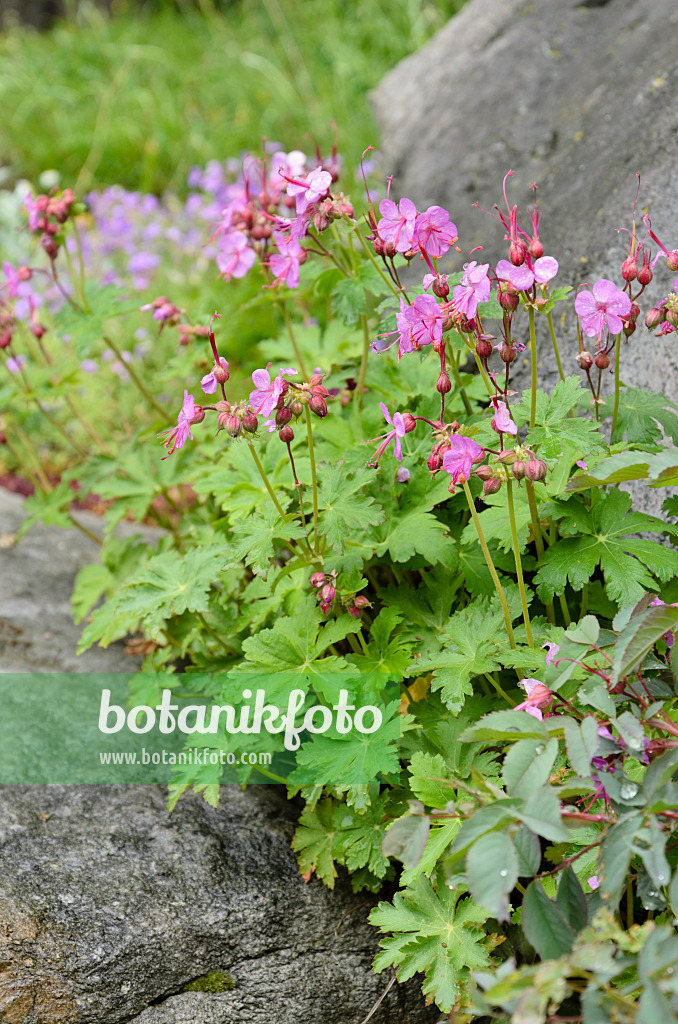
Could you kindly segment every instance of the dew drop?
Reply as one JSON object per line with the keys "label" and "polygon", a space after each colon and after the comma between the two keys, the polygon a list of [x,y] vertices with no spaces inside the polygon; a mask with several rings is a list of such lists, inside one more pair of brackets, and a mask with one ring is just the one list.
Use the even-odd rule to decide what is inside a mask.
{"label": "dew drop", "polygon": [[545,748],[544,744],[540,744],[536,746],[536,752],[537,754],[541,754],[544,752]]}
{"label": "dew drop", "polygon": [[637,794],[638,790],[638,786],[633,783],[626,783],[621,786],[620,792],[622,799],[629,799],[633,797]]}
{"label": "dew drop", "polygon": [[665,877],[663,873],[659,873],[658,872],[657,877],[660,883],[663,883],[665,879]]}
{"label": "dew drop", "polygon": [[509,872],[505,869],[501,869],[499,875],[500,873],[500,877],[504,878],[507,877],[508,873]]}
{"label": "dew drop", "polygon": [[643,745],[643,741],[636,737],[629,737],[627,741],[627,746],[634,750],[639,750]]}
{"label": "dew drop", "polygon": [[648,896],[651,897],[656,897],[660,894],[657,891],[653,890],[649,890],[648,892]]}

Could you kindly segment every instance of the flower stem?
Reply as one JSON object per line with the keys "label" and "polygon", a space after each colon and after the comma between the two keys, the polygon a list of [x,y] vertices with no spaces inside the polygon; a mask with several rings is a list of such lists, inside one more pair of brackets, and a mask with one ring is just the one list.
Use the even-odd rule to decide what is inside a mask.
{"label": "flower stem", "polygon": [[470,416],[473,412],[471,404],[466,391],[461,380],[459,369],[459,365],[456,358],[456,354],[450,345],[449,352],[449,360],[454,380],[466,413]]}
{"label": "flower stem", "polygon": [[231,654],[235,653],[232,647],[225,643],[214,629],[210,626],[202,612],[197,612],[196,616],[200,621],[203,627],[210,636],[226,651]]}
{"label": "flower stem", "polygon": [[507,483],[507,500],[511,533],[514,552],[517,579],[528,643],[530,647],[535,647],[532,633],[522,568],[521,556],[517,533],[513,495],[513,482],[508,478]]}
{"label": "flower stem", "polygon": [[[543,556],[544,550],[544,546],[542,530],[539,518],[534,486],[533,482],[526,479],[525,481],[534,538],[538,558],[539,562]],[[552,601],[546,604],[547,617],[550,624],[555,624],[555,615]]]}
{"label": "flower stem", "polygon": [[610,439],[612,444],[617,422],[620,394],[620,366],[621,344],[621,332],[617,335],[615,347],[615,365],[614,374],[615,392],[613,414]]}
{"label": "flower stem", "polygon": [[280,303],[287,331],[290,338],[297,362],[298,362],[300,371],[305,381],[308,377],[302,356],[300,351],[298,345],[289,314],[286,301],[282,300]]}
{"label": "flower stem", "polygon": [[399,299],[400,293],[392,281],[388,278],[379,265],[374,256],[368,243],[363,237],[357,224],[352,225],[360,242],[368,257],[374,265],[387,286]]}
{"label": "flower stem", "polygon": [[559,373],[561,380],[565,380],[564,370],[563,369],[556,336],[552,319],[552,311],[547,312],[547,321]]}
{"label": "flower stem", "polygon": [[314,549],[317,550],[318,534],[318,496],[316,466],[314,448],[310,407],[306,405],[305,413],[306,417],[307,433],[311,473],[313,505],[314,537]]}
{"label": "flower stem", "polygon": [[468,483],[464,480],[463,487],[482,551],[502,608],[507,634],[511,648],[516,650],[516,644],[511,622],[511,618],[505,594],[494,565],[486,542]]}
{"label": "flower stem", "polygon": [[358,400],[358,408],[362,410],[364,397],[364,387],[368,358],[370,347],[370,341],[367,316],[363,314],[360,319],[363,331],[363,348],[358,383],[356,388]]}
{"label": "flower stem", "polygon": [[491,684],[494,688],[506,701],[511,707],[515,707],[516,703],[508,696],[499,683],[490,673],[485,673],[484,676]]}
{"label": "flower stem", "polygon": [[530,339],[531,357],[531,403],[529,427],[534,428],[536,417],[537,373],[537,355],[534,308],[529,305],[528,310]]}
{"label": "flower stem", "polygon": [[247,437],[246,442],[252,455],[263,482],[275,506],[283,521],[287,522],[290,518],[284,511],[271,485],[260,459],[252,442]]}
{"label": "flower stem", "polygon": [[111,348],[127,371],[140,392],[158,414],[166,421],[167,415],[167,411],[163,409],[148,390],[132,365],[124,360],[122,354],[115,344],[110,338],[103,336],[103,341]]}
{"label": "flower stem", "polygon": [[485,384],[490,397],[494,397],[495,393],[495,389],[492,384],[482,363],[477,353],[473,344],[469,344],[469,349],[474,357],[481,376]]}

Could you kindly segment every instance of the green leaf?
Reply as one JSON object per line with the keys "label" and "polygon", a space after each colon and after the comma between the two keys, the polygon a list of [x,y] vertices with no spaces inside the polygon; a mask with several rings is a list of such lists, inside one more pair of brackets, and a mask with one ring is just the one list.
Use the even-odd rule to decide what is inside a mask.
{"label": "green leaf", "polygon": [[556,959],[571,950],[576,934],[558,905],[547,896],[539,882],[533,881],[526,890],[522,905],[521,925],[526,937],[542,959],[547,960]]}
{"label": "green leaf", "polygon": [[378,878],[383,878],[386,874],[389,866],[388,855],[382,851],[382,845],[387,835],[384,819],[386,811],[385,806],[388,793],[375,799],[368,808],[361,812],[343,805],[338,805],[333,814],[338,833],[337,847],[348,870],[352,872],[366,866]]}
{"label": "green leaf", "polygon": [[384,837],[381,848],[385,857],[392,856],[401,861],[407,870],[411,870],[419,864],[426,846],[430,830],[430,816],[422,814],[407,814],[393,822]]}
{"label": "green leaf", "polygon": [[383,607],[370,627],[370,640],[367,646],[367,653],[353,656],[352,661],[366,679],[376,675],[376,683],[381,678],[382,682],[388,679],[400,682],[404,677],[411,655],[411,649],[413,641],[404,639],[399,628],[401,616],[397,609],[390,607]]}
{"label": "green leaf", "polygon": [[637,831],[641,828],[643,818],[641,814],[632,813],[612,827],[601,845],[599,874],[600,878],[600,896],[611,904],[612,908],[616,908],[623,888],[625,884],[632,855],[632,842]]}
{"label": "green leaf", "polygon": [[334,850],[337,833],[334,817],[332,799],[326,798],[318,803],[314,809],[306,807],[302,813],[291,846],[298,854],[300,871],[306,876],[315,871],[318,876],[330,889],[334,888],[334,881],[337,876],[334,860]]}
{"label": "green leaf", "polygon": [[357,323],[361,315],[365,314],[367,309],[365,295],[365,290],[362,284],[354,278],[340,280],[332,290],[332,311],[335,316],[339,317],[345,325],[352,326]]}
{"label": "green leaf", "polygon": [[502,778],[506,786],[509,796],[526,798],[548,781],[558,752],[558,741],[552,738],[545,748],[543,740],[521,739],[511,747],[505,756],[502,768]]}
{"label": "green leaf", "polygon": [[85,616],[98,601],[111,584],[113,577],[109,570],[100,563],[93,563],[83,567],[77,575],[71,599],[71,607],[74,620],[76,624],[80,623]]}
{"label": "green leaf", "polygon": [[529,737],[547,742],[549,738],[548,732],[542,722],[521,711],[502,711],[492,712],[481,717],[477,723],[467,728],[460,737],[460,742],[477,741],[485,741],[496,742],[500,740],[517,740]]}
{"label": "green leaf", "polygon": [[676,405],[662,394],[644,391],[633,387],[624,386],[620,390],[617,420],[612,443],[621,441],[626,433],[628,443],[653,443],[662,441],[662,430],[673,439],[674,444],[678,444],[678,417],[674,411]]}
{"label": "green leaf", "polygon": [[343,549],[347,540],[356,533],[363,535],[366,527],[378,525],[384,521],[384,511],[371,496],[357,493],[373,481],[374,473],[366,469],[345,473],[342,461],[332,465],[324,465],[319,487],[319,505],[322,509],[319,531],[321,535],[325,536],[330,547]]}
{"label": "green leaf", "polygon": [[232,562],[245,561],[256,575],[266,576],[272,563],[275,551],[274,540],[291,540],[305,537],[301,524],[294,522],[284,522],[273,507],[265,506],[265,513],[251,515],[239,522],[233,542],[229,546],[229,556]]}
{"label": "green leaf", "polygon": [[507,832],[489,832],[480,838],[468,851],[466,863],[466,873],[470,892],[475,902],[486,908],[490,915],[501,921],[508,920],[510,908],[508,898],[518,878],[518,858],[512,842]]}
{"label": "green leaf", "polygon": [[659,827],[654,817],[650,817],[649,829],[643,829],[637,832],[633,846],[634,851],[641,856],[646,870],[656,888],[660,889],[668,885],[671,877],[671,871],[665,854],[666,836]]}
{"label": "green leaf", "polygon": [[[574,449],[580,457],[594,454],[606,450],[607,445],[599,424],[588,416],[568,416],[569,411],[587,397],[579,376],[570,376],[556,385],[553,394],[549,397],[542,390],[537,390],[537,403],[535,425],[528,431],[527,442],[530,447],[538,447],[540,459],[561,458],[566,448]],[[518,427],[528,422],[530,418],[531,392],[525,391],[520,403],[511,407]]]}
{"label": "green leaf", "polygon": [[426,973],[422,991],[446,1013],[450,1012],[459,999],[462,988],[470,978],[470,972],[489,966],[488,940],[481,927],[488,913],[469,899],[460,899],[459,893],[443,887],[438,895],[428,881],[421,875],[414,885],[395,895],[393,905],[382,902],[371,913],[370,922],[382,931],[394,933],[394,937],[381,940],[383,950],[376,958],[374,968],[377,972],[392,966],[397,967],[400,981],[405,981],[419,971]]}
{"label": "green leaf", "polygon": [[589,776],[591,769],[591,759],[595,754],[598,744],[598,721],[592,716],[586,716],[580,724],[573,719],[567,718],[564,723],[565,742],[570,763],[578,776],[585,778]]}
{"label": "green leaf", "polygon": [[418,749],[412,756],[409,767],[410,775],[410,787],[414,795],[426,806],[437,809],[444,809],[454,796],[455,789],[452,785],[446,784],[446,780],[451,780],[452,775],[443,757],[438,754],[432,755]]}
{"label": "green leaf", "polygon": [[55,487],[47,492],[36,489],[35,493],[24,500],[23,509],[27,516],[22,522],[17,533],[17,539],[21,538],[32,526],[40,522],[47,526],[55,526],[68,529],[73,528],[73,522],[70,516],[70,507],[74,499],[74,493],[68,483],[62,481]]}
{"label": "green leaf", "polygon": [[540,314],[545,315],[551,311],[557,303],[566,300],[572,291],[572,287],[568,286],[559,286],[552,290],[543,306],[541,306],[539,310]]}
{"label": "green leaf", "polygon": [[531,877],[539,871],[541,860],[541,845],[538,837],[523,824],[515,834],[513,839],[518,858],[519,868],[519,877]]}
{"label": "green leaf", "polygon": [[432,514],[415,508],[398,517],[388,518],[385,530],[381,530],[382,538],[377,551],[381,558],[387,550],[395,562],[406,562],[416,554],[422,554],[430,563],[435,564],[450,557],[454,550],[453,544],[448,538],[445,525]]}
{"label": "green leaf", "polygon": [[673,631],[678,625],[678,608],[668,605],[648,608],[639,615],[634,615],[623,629],[615,643],[611,678],[614,685],[642,662],[654,647],[655,643],[666,633]]}
{"label": "green leaf", "polygon": [[545,786],[531,794],[518,817],[535,833],[555,842],[569,840],[569,833],[562,821],[560,811],[560,802],[553,791],[549,787]]}
{"label": "green leaf", "polygon": [[631,480],[646,479],[649,474],[649,457],[646,453],[637,451],[624,451],[598,461],[593,468],[576,474],[567,482],[566,491],[581,491],[594,487],[605,486]]}
{"label": "green leaf", "polygon": [[588,911],[586,898],[578,878],[569,864],[562,872],[556,898],[556,902],[568,922],[576,933],[580,932],[586,925],[588,920]]}

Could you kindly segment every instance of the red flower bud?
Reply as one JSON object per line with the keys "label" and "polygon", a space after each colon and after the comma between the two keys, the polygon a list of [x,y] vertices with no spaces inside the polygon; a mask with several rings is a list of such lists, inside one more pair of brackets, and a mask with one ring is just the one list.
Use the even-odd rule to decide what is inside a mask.
{"label": "red flower bud", "polygon": [[406,433],[413,432],[416,428],[416,421],[414,416],[408,412],[402,413],[402,417],[405,428]]}
{"label": "red flower bud", "polygon": [[541,460],[535,459],[530,459],[525,465],[525,477],[534,482],[543,481],[546,477],[548,470],[546,463]]}
{"label": "red flower bud", "polygon": [[449,376],[445,370],[441,370],[437,381],[436,388],[440,394],[446,394],[450,392],[452,387]]}
{"label": "red flower bud", "polygon": [[427,460],[427,465],[431,473],[437,472],[442,466],[442,456],[437,452],[432,452]]}
{"label": "red flower bud", "polygon": [[543,245],[537,236],[535,234],[532,239],[528,248],[528,252],[532,259],[537,259],[543,256],[545,251]]}
{"label": "red flower bud", "polygon": [[58,246],[52,237],[48,233],[44,233],[41,239],[41,245],[45,252],[51,260],[55,259],[58,253]]}
{"label": "red flower bud", "polygon": [[284,425],[279,431],[279,437],[282,442],[287,444],[291,442],[294,438],[294,433],[292,429],[289,425]]}
{"label": "red flower bud", "polygon": [[497,478],[492,478],[485,481],[483,487],[484,495],[488,495],[496,493],[500,490],[501,486],[501,481]]}
{"label": "red flower bud", "polygon": [[653,273],[648,261],[644,261],[643,265],[638,272],[638,281],[641,285],[645,286],[649,285],[653,278]]}
{"label": "red flower bud", "polygon": [[596,367],[602,370],[606,369],[610,366],[610,361],[609,357],[606,353],[601,351],[596,355],[594,360]]}
{"label": "red flower bud", "polygon": [[447,275],[439,275],[434,280],[432,284],[432,290],[433,294],[442,299],[446,299],[450,290],[447,281]]}
{"label": "red flower bud", "polygon": [[674,272],[678,271],[678,250],[673,250],[666,255],[666,262],[667,266],[670,271]]}
{"label": "red flower bud", "polygon": [[492,355],[493,349],[492,343],[489,341],[481,338],[476,343],[476,352],[480,359],[487,360]]}
{"label": "red flower bud", "polygon": [[298,418],[302,414],[303,410],[303,405],[298,399],[294,399],[290,402],[289,409],[291,414]]}
{"label": "red flower bud", "polygon": [[194,408],[194,415],[190,421],[190,425],[197,424],[201,423],[205,418],[205,410],[201,406],[195,405]]}
{"label": "red flower bud", "polygon": [[638,267],[637,262],[634,256],[631,255],[627,256],[622,265],[622,276],[625,281],[634,281],[638,275]]}
{"label": "red flower bud", "polygon": [[224,365],[215,362],[215,363],[212,369],[212,374],[218,384],[223,384],[228,381],[230,374],[228,364]]}
{"label": "red flower bud", "polygon": [[314,373],[309,380],[309,385],[314,386],[321,385],[323,380],[324,374],[320,373]]}
{"label": "red flower bud", "polygon": [[590,369],[593,365],[593,356],[587,350],[583,350],[575,357],[581,368],[586,371]]}
{"label": "red flower bud", "polygon": [[475,469],[475,473],[478,478],[484,481],[491,479],[494,475],[493,471],[491,467],[487,465],[481,465]]}
{"label": "red flower bud", "polygon": [[9,330],[4,330],[0,335],[0,349],[3,349],[9,346],[12,340],[12,332]]}
{"label": "red flower bud", "polygon": [[313,587],[318,588],[324,585],[326,581],[326,577],[325,573],[321,572],[317,572],[312,575],[310,582]]}
{"label": "red flower bud", "polygon": [[291,409],[284,406],[275,411],[275,422],[278,427],[283,427],[291,421],[293,415]]}
{"label": "red flower bud", "polygon": [[629,338],[636,330],[636,324],[634,320],[629,320],[628,322],[624,323],[623,328],[624,335]]}
{"label": "red flower bud", "polygon": [[518,459],[513,464],[511,468],[512,469],[512,473],[515,479],[520,480],[525,476],[525,464],[522,460]]}
{"label": "red flower bud", "polygon": [[242,422],[245,430],[250,433],[256,433],[258,426],[258,418],[253,411],[249,410],[245,413]]}
{"label": "red flower bud", "polygon": [[320,592],[321,599],[325,602],[329,602],[333,601],[336,595],[336,591],[334,586],[330,583],[326,583],[322,588]]}
{"label": "red flower bud", "polygon": [[368,607],[373,607],[369,601],[365,596],[361,595],[357,595],[354,600],[354,606],[360,609]]}
{"label": "red flower bud", "polygon": [[242,431],[242,422],[240,418],[232,414],[225,414],[223,425],[231,437],[236,438]]}
{"label": "red flower bud", "polygon": [[310,395],[309,404],[309,408],[314,414],[320,418],[324,418],[327,414],[328,410],[326,400],[320,395],[315,393]]}
{"label": "red flower bud", "polygon": [[354,604],[348,608],[348,614],[354,618],[360,618],[362,613],[360,608],[359,608]]}
{"label": "red flower bud", "polygon": [[515,348],[504,343],[500,351],[500,356],[503,361],[507,364],[511,364],[515,359],[517,354]]}
{"label": "red flower bud", "polygon": [[656,307],[650,309],[646,315],[644,322],[647,329],[651,330],[658,326],[664,319],[664,313],[660,308]]}
{"label": "red flower bud", "polygon": [[504,286],[499,289],[498,297],[500,305],[505,311],[510,312],[515,311],[519,304],[519,294],[511,287],[507,288]]}
{"label": "red flower bud", "polygon": [[524,242],[519,240],[511,242],[509,253],[509,261],[515,266],[521,266],[525,261],[527,253],[527,247]]}

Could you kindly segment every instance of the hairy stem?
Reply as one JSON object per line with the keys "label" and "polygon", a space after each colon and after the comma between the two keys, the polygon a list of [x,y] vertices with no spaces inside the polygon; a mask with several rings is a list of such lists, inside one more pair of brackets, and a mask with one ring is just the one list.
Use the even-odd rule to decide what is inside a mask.
{"label": "hairy stem", "polygon": [[104,335],[103,340],[112,350],[126,369],[139,391],[157,413],[161,416],[164,421],[167,417],[167,412],[155,399],[146,387],[134,368],[132,364],[125,361],[120,351],[112,340]]}
{"label": "hairy stem", "polygon": [[271,485],[268,477],[261,462],[254,446],[250,439],[246,437],[246,442],[248,446],[263,482],[275,506],[283,521],[287,522],[291,517],[286,514],[283,509]]}
{"label": "hairy stem", "polygon": [[300,351],[298,345],[289,314],[286,301],[282,300],[280,304],[282,310],[286,328],[299,366],[300,371],[305,381],[308,377],[302,356]]}
{"label": "hairy stem", "polygon": [[472,415],[472,407],[466,391],[462,383],[459,371],[459,364],[454,351],[451,346],[449,349],[449,361],[455,383],[460,397],[464,406],[465,411],[468,416]]}
{"label": "hairy stem", "polygon": [[521,557],[516,525],[515,512],[513,498],[513,484],[510,478],[507,482],[507,499],[512,540],[518,585],[519,589],[524,622],[529,646],[534,648],[534,642],[532,634],[526,592],[524,582]]}
{"label": "hairy stem", "polygon": [[357,388],[358,408],[362,410],[364,397],[364,388],[370,344],[367,316],[363,314],[360,318],[363,332],[363,347]]}
{"label": "hairy stem", "polygon": [[618,415],[620,392],[620,367],[621,345],[621,331],[617,336],[615,346],[615,355],[614,384],[615,388],[613,414],[610,439],[612,443],[615,431]]}
{"label": "hairy stem", "polygon": [[547,321],[549,330],[560,378],[563,382],[565,380],[565,376],[559,352],[559,349],[552,319],[552,311],[547,312]]}
{"label": "hairy stem", "polygon": [[479,519],[468,483],[464,480],[463,487],[482,551],[502,608],[507,634],[511,648],[516,649],[515,639],[511,623],[511,619],[506,597],[487,546]]}
{"label": "hairy stem", "polygon": [[[539,518],[535,492],[533,482],[526,479],[525,481],[535,545],[537,552],[538,560],[541,561],[544,553],[544,543],[541,525]],[[547,602],[546,607],[547,617],[550,624],[555,624],[555,614],[552,602]]]}
{"label": "hairy stem", "polygon": [[318,496],[316,466],[314,448],[310,407],[306,405],[305,413],[306,417],[307,433],[311,473],[313,508],[314,536],[314,549],[317,550],[318,534]]}
{"label": "hairy stem", "polygon": [[528,310],[530,340],[531,358],[531,401],[529,427],[534,428],[536,417],[537,374],[537,352],[535,326],[535,316],[533,307],[529,305]]}

